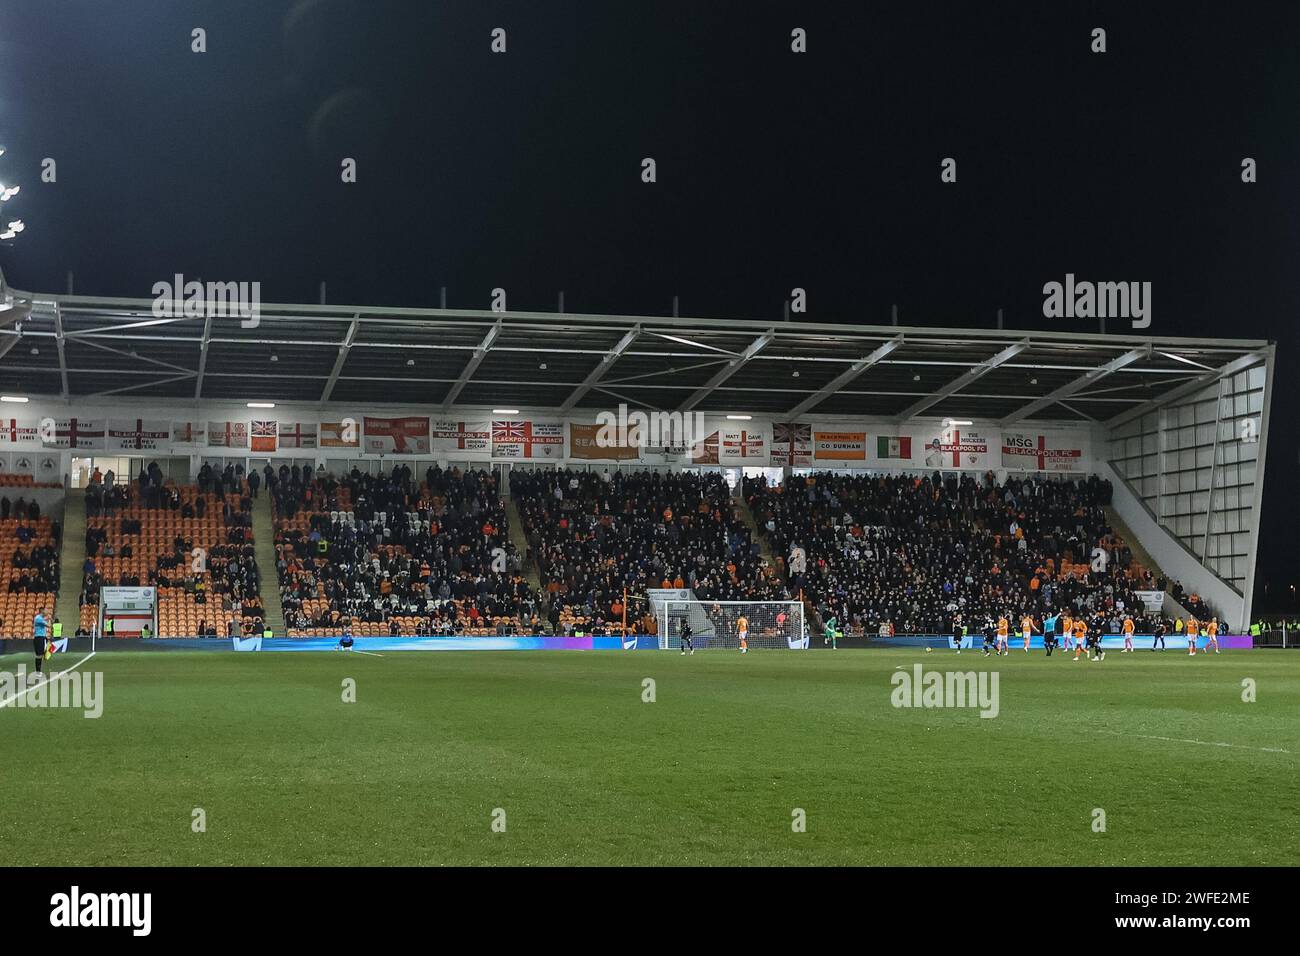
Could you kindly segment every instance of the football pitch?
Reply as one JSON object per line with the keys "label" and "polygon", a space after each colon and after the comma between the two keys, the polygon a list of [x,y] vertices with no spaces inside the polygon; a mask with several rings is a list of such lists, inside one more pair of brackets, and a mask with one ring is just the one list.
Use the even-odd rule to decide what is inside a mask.
{"label": "football pitch", "polygon": [[[11,703],[0,708],[5,813],[0,834],[14,861],[30,865],[949,865],[1297,865],[1300,861],[1295,811],[1300,793],[1300,654],[1256,650],[1190,658],[1172,647],[1164,653],[1110,651],[1100,664],[1014,651],[1008,658],[909,650],[698,652],[397,652],[376,656],[338,653],[114,652],[96,654],[73,673],[102,673],[102,715]],[[899,707],[896,681],[911,680],[918,664],[930,672],[997,673],[996,717],[981,717],[978,707]],[[10,654],[0,668],[32,667],[29,655]],[[83,656],[69,653],[53,660],[60,671]]]}

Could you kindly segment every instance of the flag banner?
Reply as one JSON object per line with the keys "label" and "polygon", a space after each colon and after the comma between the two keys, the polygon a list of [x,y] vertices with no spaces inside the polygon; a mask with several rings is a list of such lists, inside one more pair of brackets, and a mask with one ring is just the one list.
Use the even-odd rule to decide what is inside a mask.
{"label": "flag banner", "polygon": [[910,436],[878,436],[876,446],[876,457],[883,459],[895,459],[910,460],[912,456]]}
{"label": "flag banner", "polygon": [[251,451],[258,452],[275,452],[278,447],[278,423],[273,420],[254,420],[251,424],[250,434],[251,438]]}
{"label": "flag banner", "polygon": [[282,422],[279,426],[279,444],[281,448],[310,449],[317,447],[317,425],[313,423],[292,423]]}
{"label": "flag banner", "polygon": [[111,451],[156,450],[167,447],[171,435],[170,422],[163,420],[151,420],[139,419],[117,420],[109,419],[108,426],[107,449]]}
{"label": "flag banner", "polygon": [[774,438],[770,453],[771,465],[776,466],[805,466],[812,463],[812,434],[811,425],[798,423],[778,423],[774,424]]}
{"label": "flag banner", "polygon": [[928,468],[986,468],[990,466],[989,457],[989,443],[986,438],[976,432],[962,430],[954,428],[928,441],[925,448],[924,464]]}
{"label": "flag banner", "polygon": [[208,445],[212,447],[249,448],[247,423],[241,422],[218,422],[208,421]]}
{"label": "flag banner", "polygon": [[500,421],[493,420],[492,425],[492,457],[508,459],[535,459],[544,458],[557,459],[564,456],[564,426],[562,422]]}
{"label": "flag banner", "polygon": [[48,447],[79,449],[104,449],[106,429],[104,420],[71,419],[55,420],[54,425],[55,441],[43,443]]}
{"label": "flag banner", "polygon": [[689,464],[694,450],[699,446],[688,446],[684,444],[667,444],[663,445],[649,445],[639,448],[640,460],[647,464]]}
{"label": "flag banner", "polygon": [[33,444],[39,442],[39,427],[35,421],[23,421],[16,419],[2,419],[0,423],[0,445]]}
{"label": "flag banner", "polygon": [[628,441],[627,430],[614,427],[607,429],[605,438],[608,443],[602,444],[599,438],[603,425],[570,423],[569,428],[569,441],[570,457],[583,460],[612,460],[619,461],[638,460],[640,450]]}
{"label": "flag banner", "polygon": [[691,461],[696,464],[719,464],[719,432],[715,431],[701,442],[697,442],[691,449]]}
{"label": "flag banner", "polygon": [[1083,452],[1081,447],[1069,447],[1069,441],[1050,440],[1045,435],[1004,434],[1002,444],[1002,464],[1004,468],[1016,470],[1060,471],[1079,471],[1083,469]]}
{"label": "flag banner", "polygon": [[491,423],[485,420],[476,422],[456,421],[435,421],[432,426],[433,449],[438,450],[489,453],[491,442]]}
{"label": "flag banner", "polygon": [[764,432],[749,429],[740,430],[724,430],[721,435],[718,454],[720,463],[735,462],[754,462],[767,460],[767,447]]}
{"label": "flag banner", "polygon": [[200,445],[206,443],[206,422],[172,421],[171,426],[172,444],[177,445]]}
{"label": "flag banner", "polygon": [[866,432],[846,432],[816,431],[814,441],[814,457],[818,460],[866,460]]}
{"label": "flag banner", "polygon": [[355,420],[350,419],[340,422],[320,422],[319,431],[320,437],[319,441],[320,447],[359,448],[360,444],[360,431]]}
{"label": "flag banner", "polygon": [[430,417],[374,418],[366,416],[364,420],[365,452],[373,454],[396,454],[405,455],[428,454],[430,450]]}

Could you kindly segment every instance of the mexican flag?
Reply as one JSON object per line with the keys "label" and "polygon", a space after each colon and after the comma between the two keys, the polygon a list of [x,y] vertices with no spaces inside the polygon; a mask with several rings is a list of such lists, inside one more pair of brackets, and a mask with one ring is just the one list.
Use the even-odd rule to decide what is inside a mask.
{"label": "mexican flag", "polygon": [[877,443],[877,457],[884,459],[911,459],[911,437],[894,437],[878,436]]}

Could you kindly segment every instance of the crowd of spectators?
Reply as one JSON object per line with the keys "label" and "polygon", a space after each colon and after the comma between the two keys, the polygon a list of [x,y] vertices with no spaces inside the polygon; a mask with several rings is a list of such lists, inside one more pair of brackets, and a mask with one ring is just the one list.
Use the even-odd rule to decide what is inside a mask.
{"label": "crowd of spectators", "polygon": [[643,597],[647,588],[692,588],[697,599],[713,601],[788,599],[788,592],[776,569],[761,561],[759,547],[734,507],[728,487],[720,474],[641,472],[635,473],[543,469],[511,472],[511,493],[541,573],[544,611],[553,628],[579,626],[595,634],[621,629],[625,609],[630,628],[644,619],[646,607],[623,608],[624,591]]}
{"label": "crowd of spectators", "polygon": [[1026,613],[1038,621],[1055,610],[1104,617],[1116,631],[1127,614],[1140,630],[1153,623],[1135,592],[1156,586],[1149,572],[1133,565],[1131,553],[1108,525],[1103,507],[1110,503],[1112,487],[1103,478],[1011,478],[999,484],[992,474],[941,477],[818,474],[790,477],[783,487],[769,487],[763,478],[746,479],[742,489],[762,533],[768,535],[774,552],[784,558],[792,587],[803,591],[823,618],[833,614],[848,633],[948,633],[957,617],[974,627],[1003,616],[1017,624]]}
{"label": "crowd of spectators", "polygon": [[370,475],[355,469],[342,478],[287,466],[266,477],[277,517],[277,570],[282,606],[290,633],[352,625],[376,625],[386,633],[517,633],[535,628],[534,600],[523,574],[522,559],[509,541],[506,515],[495,477],[490,471],[429,468],[420,483],[407,465],[397,465],[388,474]]}

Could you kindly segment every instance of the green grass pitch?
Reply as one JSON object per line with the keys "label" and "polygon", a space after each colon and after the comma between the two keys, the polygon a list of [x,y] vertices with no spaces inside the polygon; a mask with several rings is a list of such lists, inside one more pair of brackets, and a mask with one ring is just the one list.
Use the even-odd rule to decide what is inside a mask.
{"label": "green grass pitch", "polygon": [[[1244,650],[1191,659],[1173,648],[1163,654],[1110,652],[1101,664],[1014,652],[1006,659],[920,650],[698,652],[407,652],[376,657],[338,653],[102,652],[81,667],[104,674],[104,713],[98,720],[70,710],[0,709],[5,805],[0,839],[30,865],[452,864],[1297,865],[1294,817],[1300,769],[1300,654]],[[1000,715],[983,720],[975,710],[894,708],[890,675],[919,662],[929,668],[999,672]],[[1256,681],[1257,702],[1242,702],[1243,678]],[[194,808],[204,810],[207,832],[192,832]],[[345,677],[356,681],[356,702],[342,701]],[[4,670],[31,660],[17,653],[0,660]],[[806,832],[793,832],[795,808],[806,813]],[[1094,807],[1105,812],[1105,832],[1094,832]],[[643,702],[645,678],[654,679],[655,702]],[[496,808],[505,812],[505,832],[492,828]],[[60,670],[79,655],[59,656]]]}

